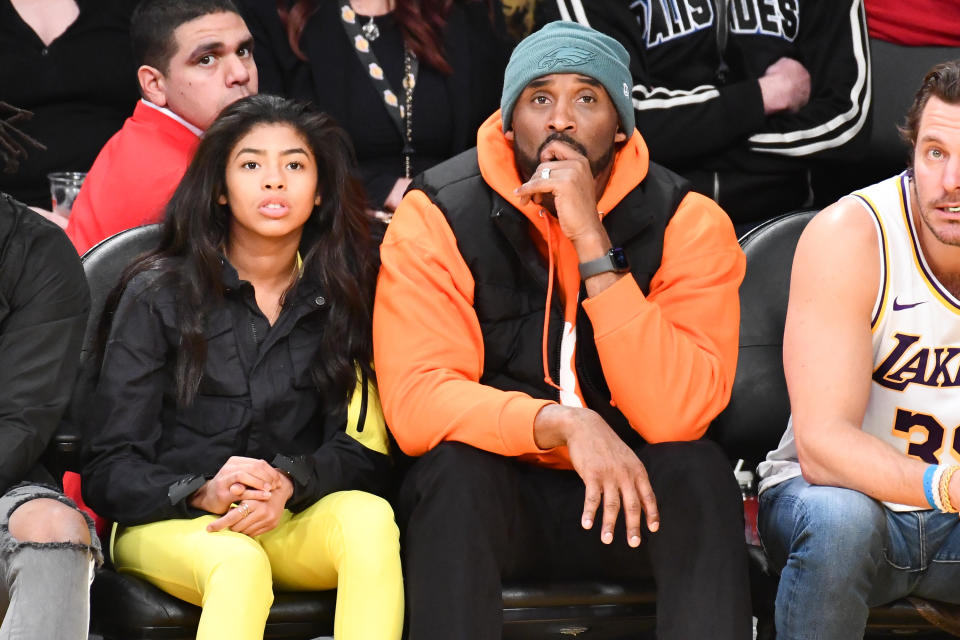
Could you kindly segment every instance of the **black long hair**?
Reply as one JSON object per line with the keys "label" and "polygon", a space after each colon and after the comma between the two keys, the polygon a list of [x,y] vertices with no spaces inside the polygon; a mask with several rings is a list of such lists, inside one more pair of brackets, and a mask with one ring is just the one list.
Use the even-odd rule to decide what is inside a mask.
{"label": "black long hair", "polygon": [[[216,201],[226,190],[226,164],[229,153],[254,126],[265,124],[288,124],[306,139],[317,162],[318,190],[322,197],[305,224],[300,249],[303,259],[303,274],[283,300],[296,299],[298,288],[319,285],[328,301],[320,348],[311,368],[314,383],[328,401],[346,404],[356,384],[356,365],[372,376],[372,304],[376,269],[375,248],[370,236],[364,191],[351,173],[355,160],[349,137],[331,118],[308,105],[274,96],[262,95],[246,97],[227,107],[205,133],[193,159],[166,208],[159,246],[129,266],[107,303],[107,312],[115,310],[123,290],[133,277],[145,271],[157,271],[156,286],[173,287],[176,293],[180,334],[175,376],[178,403],[188,406],[196,395],[206,360],[205,319],[208,313],[222,303],[224,295],[221,253],[228,240],[230,208]],[[104,313],[101,337],[108,329],[111,313]]]}

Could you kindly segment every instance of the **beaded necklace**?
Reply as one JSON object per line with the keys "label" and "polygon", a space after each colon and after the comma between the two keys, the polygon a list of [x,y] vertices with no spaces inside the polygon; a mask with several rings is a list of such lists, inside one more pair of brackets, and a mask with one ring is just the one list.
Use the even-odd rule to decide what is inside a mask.
{"label": "beaded necklace", "polygon": [[347,34],[353,43],[355,51],[362,64],[368,71],[368,76],[376,89],[382,96],[388,112],[404,143],[402,151],[403,157],[403,174],[406,179],[412,177],[412,157],[415,152],[412,142],[413,104],[413,96],[419,69],[418,57],[404,43],[404,74],[402,82],[404,104],[400,104],[396,94],[388,81],[370,43],[380,37],[379,29],[371,18],[369,22],[361,26],[358,22],[356,13],[346,0],[341,0],[341,13],[342,23]]}

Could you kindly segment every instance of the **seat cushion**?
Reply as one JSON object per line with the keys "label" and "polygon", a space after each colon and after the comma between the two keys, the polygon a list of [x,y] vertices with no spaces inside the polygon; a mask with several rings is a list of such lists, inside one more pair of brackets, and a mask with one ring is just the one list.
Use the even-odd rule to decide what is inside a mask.
{"label": "seat cushion", "polygon": [[510,640],[574,637],[579,636],[597,640],[625,638],[652,639],[656,621],[655,588],[653,581],[648,579],[629,583],[597,580],[507,583],[503,588],[504,616],[503,638]]}
{"label": "seat cushion", "polygon": [[[627,631],[653,630],[655,625],[655,589],[652,579],[629,584],[603,581],[531,582],[509,584],[503,588],[505,637],[519,639],[570,635],[589,631],[588,638],[620,638]],[[92,589],[92,629],[106,638],[180,640],[194,637],[200,615],[200,608],[175,598],[142,580],[110,570],[102,570],[97,573]],[[332,634],[336,592],[277,593],[268,621],[264,638],[313,638]]]}
{"label": "seat cushion", "polygon": [[[137,578],[106,569],[98,571],[91,590],[91,624],[93,631],[107,638],[183,640],[194,639],[201,612],[200,608],[180,600]],[[264,638],[311,638],[332,634],[336,595],[335,591],[316,592],[288,592],[276,594],[267,623]]]}

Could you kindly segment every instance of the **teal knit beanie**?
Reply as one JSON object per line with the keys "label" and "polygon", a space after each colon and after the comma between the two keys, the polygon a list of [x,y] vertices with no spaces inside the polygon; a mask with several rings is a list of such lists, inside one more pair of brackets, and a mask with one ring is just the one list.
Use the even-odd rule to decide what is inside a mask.
{"label": "teal knit beanie", "polygon": [[556,73],[578,73],[598,80],[604,87],[619,115],[622,128],[629,138],[633,131],[635,120],[631,94],[632,80],[629,69],[629,55],[622,45],[613,38],[593,29],[574,22],[558,21],[548,24],[519,43],[513,52],[506,68],[501,103],[501,113],[504,133],[511,128],[514,106],[521,93],[531,81],[543,76]]}

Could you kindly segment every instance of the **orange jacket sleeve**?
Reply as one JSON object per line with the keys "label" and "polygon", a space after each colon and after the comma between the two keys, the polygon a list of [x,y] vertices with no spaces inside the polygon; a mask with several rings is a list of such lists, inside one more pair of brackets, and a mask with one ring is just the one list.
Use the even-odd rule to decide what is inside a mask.
{"label": "orange jacket sleeve", "polygon": [[533,439],[533,425],[537,412],[550,401],[534,399],[523,393],[503,391],[480,383],[484,355],[480,326],[473,307],[474,284],[471,273],[459,253],[455,237],[441,213],[420,190],[408,193],[398,208],[381,247],[381,264],[374,310],[374,352],[379,388],[386,419],[401,449],[409,455],[420,455],[446,440],[459,441],[501,455],[511,456],[541,452]]}
{"label": "orange jacket sleeve", "polygon": [[633,278],[626,276],[596,296],[584,301],[584,307],[593,324],[597,349],[614,403],[647,442],[694,440],[702,436],[710,422],[728,403],[736,367],[739,326],[739,287],[745,271],[745,260],[728,217],[712,200],[693,192],[687,195],[666,228],[662,261],[652,280],[649,295],[644,296]]}

